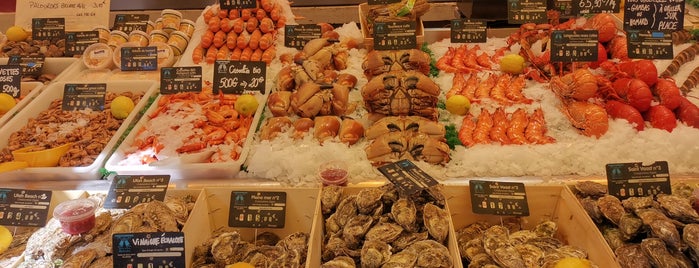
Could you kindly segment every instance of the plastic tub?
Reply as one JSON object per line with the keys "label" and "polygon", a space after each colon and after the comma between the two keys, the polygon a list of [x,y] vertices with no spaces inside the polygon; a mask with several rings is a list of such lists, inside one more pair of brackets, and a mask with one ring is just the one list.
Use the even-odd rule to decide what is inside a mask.
{"label": "plastic tub", "polygon": [[190,41],[190,37],[185,33],[180,31],[175,31],[170,34],[170,36],[168,40],[168,44],[172,47],[174,52],[176,56],[179,56],[183,54],[187,47]]}
{"label": "plastic tub", "polygon": [[147,46],[150,42],[150,38],[148,34],[146,32],[138,30],[135,30],[130,33],[129,37],[128,42],[134,42],[138,44],[139,44],[139,46],[143,47]]}
{"label": "plastic tub", "polygon": [[176,57],[172,49],[168,44],[160,42],[155,42],[157,43],[153,43],[149,46],[155,46],[157,49],[158,61],[157,59],[158,68],[166,67],[170,67],[173,66],[176,60]]}
{"label": "plastic tub", "polygon": [[111,37],[110,36],[110,32],[108,28],[100,25],[101,26],[95,26],[93,29],[93,31],[97,31],[99,35],[99,42],[102,43],[107,44],[109,41]]}
{"label": "plastic tub", "polygon": [[64,232],[71,235],[76,235],[90,231],[95,226],[95,212],[97,208],[97,203],[90,199],[83,198],[82,199],[69,200],[59,204],[53,211],[53,217],[57,219],[61,223],[61,227]]}
{"label": "plastic tub", "polygon": [[108,42],[108,45],[113,48],[115,48],[122,44],[126,43],[127,42],[129,37],[128,36],[125,32],[117,30],[115,30],[110,33],[110,38]]}
{"label": "plastic tub", "polygon": [[349,174],[348,167],[346,163],[341,161],[330,161],[324,163],[319,166],[318,172],[318,176],[323,186],[333,185],[342,186],[346,186],[347,184]]}
{"label": "plastic tub", "polygon": [[159,42],[166,43],[168,43],[167,42],[169,38],[169,34],[168,34],[161,30],[154,30],[150,32],[150,42],[153,43]]}
{"label": "plastic tub", "polygon": [[82,61],[85,67],[89,69],[97,70],[102,69],[110,69],[113,65],[113,53],[112,48],[108,45],[101,43],[96,43],[87,47],[84,52],[82,57]]}
{"label": "plastic tub", "polygon": [[195,30],[195,24],[193,21],[186,19],[181,20],[179,30],[180,31],[186,33],[190,38],[192,37]]}
{"label": "plastic tub", "polygon": [[182,20],[182,13],[176,10],[172,9],[165,9],[161,12],[162,24],[162,28],[165,32],[169,32],[176,31],[179,29],[181,20]]}

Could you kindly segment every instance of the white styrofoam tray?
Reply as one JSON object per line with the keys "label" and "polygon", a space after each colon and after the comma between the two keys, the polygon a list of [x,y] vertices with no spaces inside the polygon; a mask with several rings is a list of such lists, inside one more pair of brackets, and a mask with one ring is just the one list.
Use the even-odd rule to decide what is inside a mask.
{"label": "white styrofoam tray", "polygon": [[0,117],[0,127],[4,126],[13,116],[23,108],[29,104],[41,91],[44,86],[44,84],[40,82],[20,82],[20,95],[22,98],[13,108]]}
{"label": "white styrofoam tray", "polygon": [[[119,138],[126,130],[131,122],[133,122],[138,113],[142,110],[148,101],[149,97],[156,93],[157,88],[156,83],[149,81],[114,81],[107,83],[107,92],[112,92],[116,93],[127,92],[141,93],[143,96],[132,111],[112,137],[99,155],[91,165],[83,167],[32,167],[0,174],[0,180],[16,180],[20,179],[33,180],[74,179],[100,179],[99,170],[117,142]],[[53,83],[45,88],[30,104],[18,113],[0,129],[0,148],[6,148],[11,135],[26,125],[30,118],[34,118],[44,111],[48,109],[52,101],[63,97],[63,90],[66,83],[85,83],[80,81],[63,81]]]}

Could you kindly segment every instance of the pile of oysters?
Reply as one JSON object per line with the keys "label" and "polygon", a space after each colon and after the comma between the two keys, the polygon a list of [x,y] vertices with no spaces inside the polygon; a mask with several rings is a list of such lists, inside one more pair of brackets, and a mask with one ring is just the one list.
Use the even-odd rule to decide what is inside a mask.
{"label": "pile of oysters", "polygon": [[305,266],[308,249],[309,234],[301,232],[292,233],[281,240],[276,234],[269,232],[263,232],[257,235],[254,242],[250,242],[244,241],[238,231],[227,228],[222,228],[214,232],[213,236],[204,243],[195,248],[192,267],[227,267],[227,265],[239,262],[246,262],[256,267],[266,268],[267,267],[285,267],[296,268]]}
{"label": "pile of oysters", "polygon": [[454,267],[453,259],[446,245],[449,233],[450,217],[445,207],[445,200],[439,188],[434,186],[411,195],[402,194],[394,184],[387,184],[380,187],[363,188],[355,194],[350,194],[347,188],[335,186],[324,187],[321,194],[321,207],[324,218],[324,234],[322,252],[322,267],[334,267],[339,268],[350,267],[381,268],[396,267]]}

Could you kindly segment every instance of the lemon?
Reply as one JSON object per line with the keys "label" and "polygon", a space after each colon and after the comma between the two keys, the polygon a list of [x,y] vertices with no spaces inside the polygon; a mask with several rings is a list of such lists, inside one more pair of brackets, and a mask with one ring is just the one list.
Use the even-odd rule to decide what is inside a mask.
{"label": "lemon", "polygon": [[446,100],[446,110],[453,114],[458,115],[464,115],[469,112],[470,106],[470,102],[468,98],[462,95],[453,95]]}
{"label": "lemon", "polygon": [[501,58],[500,63],[500,67],[501,71],[511,74],[519,74],[523,72],[525,65],[525,59],[521,56],[517,54],[509,54]]}
{"label": "lemon", "polygon": [[27,39],[29,35],[22,27],[18,26],[10,26],[12,27],[8,28],[5,35],[9,41],[23,41]]}
{"label": "lemon", "polygon": [[242,95],[236,100],[234,108],[237,112],[242,115],[247,116],[253,115],[256,111],[258,107],[259,104],[255,96],[248,94],[244,94],[246,95]]}
{"label": "lemon", "polygon": [[226,265],[225,268],[256,268],[252,264],[244,262],[237,262],[237,263]]}
{"label": "lemon", "polygon": [[589,260],[585,259],[578,258],[572,257],[567,257],[558,261],[554,267],[555,268],[588,268],[592,267],[592,266]]}
{"label": "lemon", "polygon": [[6,113],[16,105],[16,100],[10,95],[6,93],[0,93],[0,115],[1,115]]}
{"label": "lemon", "polygon": [[130,113],[134,109],[135,105],[131,99],[125,96],[118,96],[112,100],[110,109],[112,114],[114,118],[119,119],[125,119]]}
{"label": "lemon", "polygon": [[6,227],[2,226],[0,226],[0,254],[6,251],[9,247],[13,240],[12,234]]}

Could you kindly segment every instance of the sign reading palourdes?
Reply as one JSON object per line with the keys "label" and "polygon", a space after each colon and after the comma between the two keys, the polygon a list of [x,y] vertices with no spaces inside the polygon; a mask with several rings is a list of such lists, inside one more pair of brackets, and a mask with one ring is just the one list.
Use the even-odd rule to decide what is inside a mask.
{"label": "sign reading palourdes", "polygon": [[93,30],[96,25],[109,25],[110,0],[31,0],[29,1],[16,1],[15,25],[20,26],[28,30],[32,28],[32,20],[35,18],[64,18],[65,31],[88,31]]}
{"label": "sign reading palourdes", "polygon": [[683,29],[685,0],[626,0],[624,8],[624,16],[623,27],[625,31],[635,30],[673,31]]}

